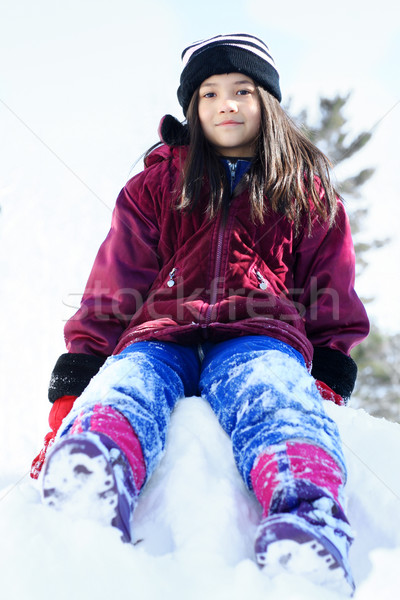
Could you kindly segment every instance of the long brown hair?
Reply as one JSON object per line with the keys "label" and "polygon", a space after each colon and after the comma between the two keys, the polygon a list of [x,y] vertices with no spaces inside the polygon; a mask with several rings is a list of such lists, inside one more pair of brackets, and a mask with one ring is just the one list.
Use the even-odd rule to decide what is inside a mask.
{"label": "long brown hair", "polygon": [[[257,87],[261,109],[261,127],[256,143],[256,151],[246,181],[249,190],[250,214],[253,221],[262,223],[268,210],[284,215],[299,229],[303,215],[307,215],[309,228],[311,225],[311,210],[313,206],[319,218],[332,224],[337,210],[337,194],[331,182],[330,175],[331,162],[306,136],[288,115],[276,99],[262,88]],[[198,115],[198,102],[199,96],[198,91],[193,94],[187,113],[187,121],[190,137],[189,150],[183,169],[180,194],[177,205],[177,209],[191,211],[198,202],[206,177],[210,191],[207,212],[211,218],[226,207],[229,195],[226,172],[214,148],[204,136]]]}

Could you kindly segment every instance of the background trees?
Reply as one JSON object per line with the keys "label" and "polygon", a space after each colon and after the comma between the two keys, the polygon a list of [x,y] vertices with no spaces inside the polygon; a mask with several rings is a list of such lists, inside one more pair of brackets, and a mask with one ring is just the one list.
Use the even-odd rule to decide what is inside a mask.
{"label": "background trees", "polygon": [[[381,416],[394,421],[400,421],[400,334],[387,335],[380,331],[376,323],[372,322],[370,336],[352,352],[353,357],[357,362],[359,370],[356,387],[352,400],[352,406],[364,407],[371,415]],[[319,98],[319,114],[315,122],[311,122],[308,112],[304,109],[298,116],[299,121],[303,124],[307,135],[333,162],[336,175],[348,171],[352,164],[350,160],[368,143],[372,136],[372,132],[362,132],[349,139],[348,121],[344,114],[350,95],[344,96],[337,95],[333,98]],[[362,236],[364,223],[369,209],[362,197],[362,186],[374,175],[374,168],[368,167],[350,175],[337,177],[336,184],[338,190],[345,200],[353,235],[357,262],[356,271],[357,277],[367,268],[369,255],[372,250],[378,249],[389,241],[385,239],[374,239],[366,241]],[[362,298],[368,307],[369,298]]]}

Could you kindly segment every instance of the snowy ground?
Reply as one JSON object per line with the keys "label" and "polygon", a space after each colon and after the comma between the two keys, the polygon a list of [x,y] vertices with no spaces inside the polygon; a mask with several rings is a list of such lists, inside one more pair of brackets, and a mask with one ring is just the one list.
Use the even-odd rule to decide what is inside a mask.
{"label": "snowy ground", "polygon": [[[181,401],[173,415],[167,451],[159,469],[145,490],[137,507],[135,537],[139,541],[135,546],[122,544],[116,531],[88,521],[74,521],[41,505],[37,484],[26,477],[19,484],[6,486],[0,493],[0,597],[15,600],[42,600],[51,596],[61,600],[109,600],[113,597],[146,600],[242,600],[246,598],[254,600],[333,600],[340,597],[302,579],[288,576],[268,580],[253,562],[252,543],[259,512],[257,504],[244,488],[234,465],[229,440],[220,428],[208,405],[198,398],[189,398]],[[362,410],[344,409],[328,404],[327,409],[340,427],[349,469],[348,494],[348,513],[356,534],[351,560],[358,587],[355,600],[392,600],[400,586],[400,468],[397,458],[400,454],[400,425],[371,417]]]}

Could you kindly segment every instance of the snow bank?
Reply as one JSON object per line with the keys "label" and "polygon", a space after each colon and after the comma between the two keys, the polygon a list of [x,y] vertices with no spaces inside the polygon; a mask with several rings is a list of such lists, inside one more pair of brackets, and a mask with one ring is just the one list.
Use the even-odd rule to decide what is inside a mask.
{"label": "snow bank", "polygon": [[[198,398],[188,398],[179,403],[173,415],[166,455],[142,496],[136,512],[135,546],[122,544],[117,531],[89,521],[74,521],[41,505],[37,484],[26,479],[14,487],[8,486],[0,494],[0,589],[2,598],[17,600],[39,600],[51,596],[61,600],[108,600],[113,597],[147,600],[205,600],[242,600],[248,598],[254,600],[334,600],[338,595],[315,586],[302,578],[286,576],[268,580],[253,562],[253,539],[260,509],[245,489],[234,464],[229,440],[221,429],[208,405]],[[362,410],[345,409],[328,404],[326,409],[339,425],[349,469],[348,492],[349,499],[348,512],[356,533],[351,559],[358,588],[355,600],[392,598],[400,583],[400,468],[396,457],[400,455],[400,425],[371,417]]]}

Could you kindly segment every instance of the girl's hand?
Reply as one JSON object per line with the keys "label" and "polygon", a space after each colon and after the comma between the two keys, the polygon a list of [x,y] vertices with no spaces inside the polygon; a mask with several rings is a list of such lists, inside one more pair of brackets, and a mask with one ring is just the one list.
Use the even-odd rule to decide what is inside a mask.
{"label": "girl's hand", "polygon": [[43,448],[33,461],[31,467],[30,476],[34,479],[38,479],[39,475],[44,464],[47,452],[54,442],[58,430],[64,418],[68,415],[76,399],[76,396],[64,396],[57,399],[52,406],[49,416],[49,423],[51,431],[45,435]]}
{"label": "girl's hand", "polygon": [[331,401],[340,406],[344,406],[345,403],[342,397],[331,389],[328,385],[321,381],[316,380],[316,385],[318,390],[320,394],[323,399]]}

